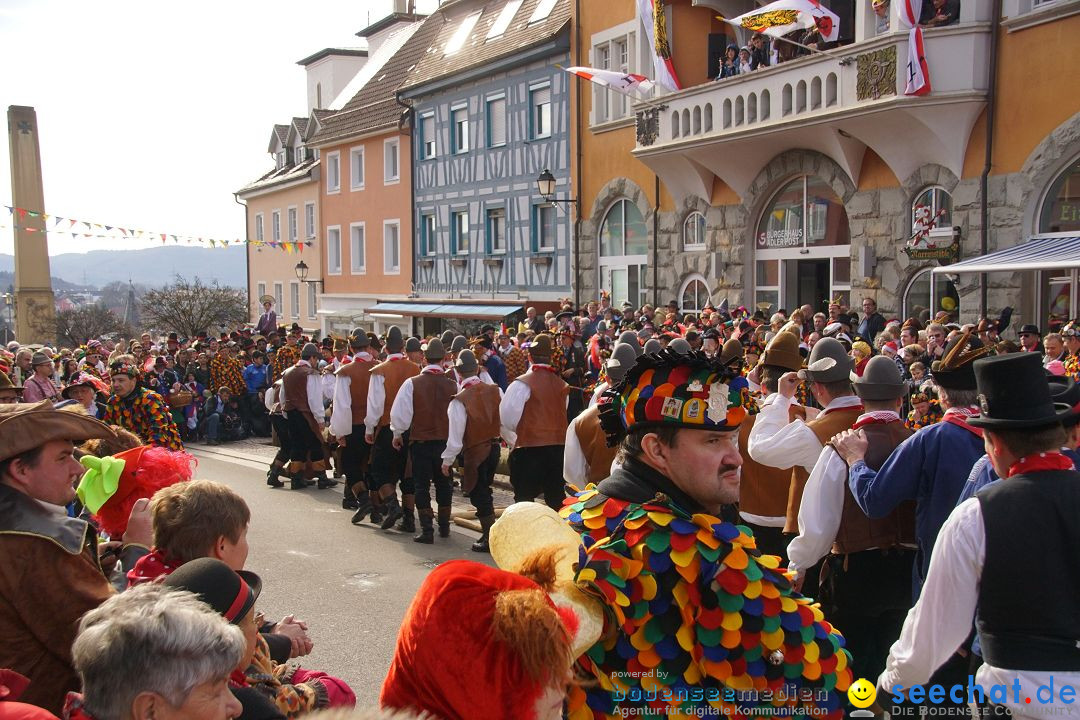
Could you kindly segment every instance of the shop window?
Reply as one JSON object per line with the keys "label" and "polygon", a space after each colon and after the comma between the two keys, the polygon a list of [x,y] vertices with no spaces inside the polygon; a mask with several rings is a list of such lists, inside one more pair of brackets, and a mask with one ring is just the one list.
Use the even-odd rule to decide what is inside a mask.
{"label": "shop window", "polygon": [[683,312],[700,312],[709,300],[710,294],[704,278],[698,273],[687,278],[683,283],[680,293],[680,307]]}
{"label": "shop window", "polygon": [[903,298],[903,318],[931,319],[942,311],[949,312],[955,320],[958,316],[959,306],[959,295],[953,281],[941,274],[933,275],[930,268],[926,268],[915,275],[905,290]]}
{"label": "shop window", "polygon": [[1044,200],[1040,213],[1038,229],[1040,233],[1065,232],[1080,232],[1080,158],[1076,158],[1051,185]]}
{"label": "shop window", "polygon": [[645,303],[648,289],[647,274],[648,230],[640,210],[628,199],[620,198],[611,205],[603,220],[598,238],[600,283],[601,288],[610,292],[614,305],[626,300],[638,307]]}
{"label": "shop window", "polygon": [[827,183],[815,177],[803,176],[789,182],[775,195],[763,214],[759,223],[757,237],[758,250],[800,248],[846,245],[850,244],[850,232],[845,208],[842,201]]}

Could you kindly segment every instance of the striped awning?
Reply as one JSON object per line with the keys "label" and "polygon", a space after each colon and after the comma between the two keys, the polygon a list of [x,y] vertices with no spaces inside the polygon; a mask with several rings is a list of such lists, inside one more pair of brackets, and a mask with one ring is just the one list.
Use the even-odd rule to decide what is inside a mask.
{"label": "striped awning", "polygon": [[465,318],[481,320],[501,320],[524,309],[522,305],[498,305],[458,303],[450,304],[442,304],[426,302],[381,302],[365,310],[369,314],[376,314],[381,313],[415,317],[448,318]]}
{"label": "striped awning", "polygon": [[982,256],[935,268],[933,274],[951,274],[1001,272],[1016,272],[1040,270],[1068,270],[1080,267],[1080,236],[1068,234],[1032,236],[1027,242]]}

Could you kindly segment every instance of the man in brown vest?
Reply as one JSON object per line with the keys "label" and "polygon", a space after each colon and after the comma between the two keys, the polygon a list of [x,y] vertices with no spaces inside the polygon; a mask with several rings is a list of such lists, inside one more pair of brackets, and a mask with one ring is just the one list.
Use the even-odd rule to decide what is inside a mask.
{"label": "man in brown vest", "polygon": [[500,432],[499,408],[503,393],[498,386],[482,382],[478,377],[479,365],[474,353],[467,349],[460,352],[456,361],[456,369],[462,380],[461,389],[450,402],[447,411],[449,422],[447,443],[442,455],[441,473],[449,479],[453,464],[460,454],[462,462],[462,490],[475,508],[482,530],[482,537],[472,544],[472,551],[487,552],[489,531],[495,520],[493,498],[491,489],[500,456]]}
{"label": "man in brown vest", "polygon": [[[912,568],[916,546],[913,502],[903,503],[882,519],[870,519],[858,506],[848,486],[848,466],[830,443],[825,447],[807,481],[798,514],[799,535],[789,543],[790,569],[798,573],[797,589],[810,568],[828,555],[822,572],[818,598],[831,622],[844,633],[852,659],[852,671],[856,677],[874,678],[884,670],[889,646],[899,637],[905,617],[912,604]],[[863,430],[868,440],[865,462],[874,469],[880,468],[895,447],[911,435],[898,414],[906,386],[895,363],[886,356],[871,357],[861,377],[852,375],[852,383],[865,408],[852,427]]]}
{"label": "man in brown vest", "polygon": [[[403,443],[401,448],[394,447],[390,421],[391,408],[399,390],[405,380],[420,373],[420,368],[403,356],[404,340],[400,329],[395,326],[388,331],[386,339],[387,358],[371,370],[370,374],[365,421],[365,441],[373,447],[370,460],[371,474],[377,490],[370,521],[381,524],[382,529],[390,529],[400,519],[402,523],[400,529],[406,532],[415,532],[415,497],[412,481],[404,476],[407,456]],[[398,500],[396,486],[401,485],[404,510]],[[381,506],[386,503],[386,514],[384,519]]]}
{"label": "man in brown vest", "polygon": [[532,363],[530,370],[509,385],[500,405],[501,435],[512,449],[510,456],[510,476],[515,502],[532,501],[542,492],[549,507],[560,509],[565,496],[561,474],[567,421],[566,412],[569,388],[551,365],[552,349],[552,336],[541,332],[528,348]]}
{"label": "man in brown vest", "polygon": [[[419,374],[405,380],[397,394],[391,409],[392,446],[399,450],[407,446],[410,455],[416,507],[421,529],[414,541],[426,544],[434,543],[433,511],[431,505],[430,487],[434,481],[438,513],[439,537],[449,538],[453,486],[450,478],[442,474],[442,453],[445,449],[449,430],[448,407],[458,388],[455,382],[444,373],[441,363],[445,355],[444,347],[439,339],[431,339],[424,351],[426,364]],[[408,439],[403,438],[406,432],[410,434]]]}
{"label": "man in brown vest", "polygon": [[335,382],[330,429],[342,450],[342,463],[346,478],[343,506],[356,510],[351,519],[352,524],[360,524],[372,508],[371,489],[367,486],[365,478],[370,450],[370,446],[362,439],[365,434],[364,419],[367,408],[367,397],[371,370],[378,364],[369,352],[370,340],[363,330],[357,328],[350,336],[349,345],[352,355],[335,373]]}
{"label": "man in brown vest", "polygon": [[[848,356],[841,343],[833,338],[825,338],[815,344],[806,369],[783,374],[778,383],[778,391],[773,402],[762,408],[748,437],[748,450],[751,458],[764,465],[784,469],[793,468],[786,505],[784,532],[792,535],[798,532],[797,515],[805,484],[825,444],[836,434],[851,427],[863,410],[861,401],[852,391],[849,378],[855,362]],[[794,401],[794,396],[801,379],[809,382],[812,395],[824,409],[816,418],[807,422],[801,419],[791,420],[789,411]],[[816,596],[816,570],[809,570],[805,595]]]}
{"label": "man in brown vest", "polygon": [[[608,447],[606,432],[601,429],[599,417],[599,404],[602,398],[572,420],[567,429],[563,465],[563,478],[568,484],[582,491],[588,483],[595,484],[608,477],[618,451],[618,446]],[[613,348],[612,355],[605,364],[606,380],[603,384],[605,389],[619,385],[627,372],[635,363],[638,355],[634,347],[620,342]]]}
{"label": "man in brown vest", "polygon": [[290,463],[288,469],[292,489],[301,489],[310,484],[310,478],[317,478],[319,490],[334,487],[338,482],[326,476],[327,466],[323,451],[322,432],[325,422],[325,410],[323,406],[321,378],[313,366],[320,356],[320,349],[311,342],[303,346],[300,360],[284,372],[279,397],[287,422],[290,439]]}
{"label": "man in brown vest", "polygon": [[[753,459],[748,452],[749,437],[759,415],[748,416],[739,428],[739,449],[743,458],[741,492],[739,507],[741,520],[752,529],[759,549],[768,554],[777,555],[787,562],[787,547],[790,537],[783,534],[788,494],[792,475],[790,470],[762,464]],[[756,369],[756,376],[764,395],[758,402],[760,408],[764,408],[776,400],[779,380],[785,373],[801,369],[803,362],[799,349],[799,337],[786,329],[778,333],[768,343]],[[805,408],[793,401],[788,407],[788,421],[806,418]]]}

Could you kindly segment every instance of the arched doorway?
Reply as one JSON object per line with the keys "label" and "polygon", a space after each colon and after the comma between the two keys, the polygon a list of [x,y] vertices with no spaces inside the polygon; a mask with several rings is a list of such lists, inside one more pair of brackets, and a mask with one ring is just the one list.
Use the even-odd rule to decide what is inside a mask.
{"label": "arched doorway", "polygon": [[755,304],[768,313],[782,307],[789,310],[808,304],[816,311],[826,309],[829,299],[841,297],[844,304],[848,304],[850,292],[850,233],[846,211],[842,200],[825,180],[809,175],[802,175],[788,181],[776,191],[765,207],[759,219],[755,236]]}
{"label": "arched doorway", "polygon": [[641,212],[633,202],[626,198],[618,198],[609,207],[601,224],[598,239],[599,253],[599,281],[601,289],[610,291],[613,305],[617,307],[624,301],[628,301],[638,308],[645,304],[648,291],[647,272],[648,230]]}

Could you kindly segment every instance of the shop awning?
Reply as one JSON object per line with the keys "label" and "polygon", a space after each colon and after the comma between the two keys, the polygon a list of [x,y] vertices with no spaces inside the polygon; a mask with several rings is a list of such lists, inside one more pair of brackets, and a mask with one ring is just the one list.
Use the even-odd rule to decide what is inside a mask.
{"label": "shop awning", "polygon": [[1016,272],[1042,270],[1068,270],[1080,267],[1080,236],[1068,234],[1032,236],[1027,242],[982,256],[935,268],[933,274],[950,274],[1001,272]]}
{"label": "shop awning", "polygon": [[524,309],[521,305],[452,304],[398,302],[380,302],[365,311],[369,314],[385,313],[414,317],[449,318],[465,318],[481,320],[500,320]]}

